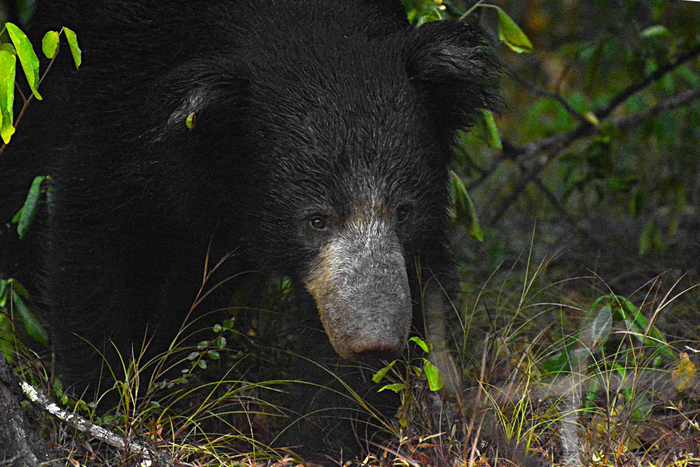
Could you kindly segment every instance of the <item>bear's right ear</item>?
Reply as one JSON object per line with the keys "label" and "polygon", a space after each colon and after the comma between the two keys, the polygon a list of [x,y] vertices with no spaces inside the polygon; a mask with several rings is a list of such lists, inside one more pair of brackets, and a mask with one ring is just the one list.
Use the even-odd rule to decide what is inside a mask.
{"label": "bear's right ear", "polygon": [[435,119],[440,130],[451,137],[458,128],[470,126],[478,110],[483,109],[495,110],[500,102],[497,93],[497,76],[500,69],[483,37],[475,27],[459,21],[439,21],[425,24],[411,32],[405,44],[406,71],[410,81],[416,88],[423,103]]}

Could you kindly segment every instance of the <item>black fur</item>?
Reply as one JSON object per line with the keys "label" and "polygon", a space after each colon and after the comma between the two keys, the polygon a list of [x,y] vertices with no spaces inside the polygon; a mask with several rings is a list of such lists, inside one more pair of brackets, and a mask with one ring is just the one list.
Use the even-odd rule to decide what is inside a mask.
{"label": "black fur", "polygon": [[[454,130],[471,123],[477,109],[492,106],[495,68],[478,34],[464,23],[432,23],[413,30],[406,21],[399,1],[356,0],[182,1],[82,1],[41,3],[33,30],[38,34],[65,23],[77,32],[84,53],[81,71],[71,70],[67,50],[42,89],[45,102],[32,104],[27,121],[0,164],[1,213],[5,222],[21,205],[20,196],[35,174],[51,174],[53,191],[45,221],[35,228],[29,246],[36,244],[44,280],[35,288],[45,309],[59,370],[69,382],[94,381],[100,362],[83,336],[113,359],[107,340],[112,339],[124,353],[140,345],[147,325],[153,350],[162,351],[182,323],[199,288],[208,247],[213,261],[228,252],[237,252],[225,274],[251,269],[292,279],[298,293],[309,299],[310,280],[317,280],[313,295],[329,297],[328,322],[359,344],[350,349],[333,340],[336,349],[358,359],[395,355],[405,344],[404,329],[412,311],[396,298],[407,274],[412,303],[421,303],[420,278],[451,276],[446,238],[447,173]],[[7,251],[18,245],[6,225],[1,233],[3,273],[22,275],[29,262]],[[351,263],[366,238],[378,237],[356,272]],[[188,129],[184,120],[194,113],[195,129]],[[323,220],[323,229],[309,227],[317,217]],[[376,302],[387,303],[385,309],[371,309]]]}

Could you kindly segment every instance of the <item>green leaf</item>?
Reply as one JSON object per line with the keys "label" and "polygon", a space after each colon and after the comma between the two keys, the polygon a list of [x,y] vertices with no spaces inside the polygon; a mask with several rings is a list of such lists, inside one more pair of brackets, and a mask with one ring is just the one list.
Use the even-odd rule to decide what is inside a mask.
{"label": "green leaf", "polygon": [[632,197],[630,201],[630,210],[632,215],[636,218],[641,215],[646,204],[646,198],[644,193],[642,189],[637,189]]}
{"label": "green leaf", "polygon": [[379,389],[378,392],[381,392],[385,390],[390,390],[396,393],[398,393],[405,389],[405,384],[401,383],[395,383],[387,385],[386,385]]}
{"label": "green leaf", "polygon": [[648,336],[652,338],[647,340],[647,344],[657,349],[660,354],[669,359],[675,358],[675,354],[660,331],[654,326],[649,326],[649,321],[642,313],[640,309],[634,305],[631,301],[624,297],[617,295],[606,295],[598,298],[590,308],[595,309],[603,302],[609,302],[612,307],[613,319],[624,322],[628,330],[635,335],[637,339],[641,341],[648,328]]}
{"label": "green leaf", "polygon": [[48,31],[44,36],[42,40],[42,50],[45,56],[50,59],[54,58],[58,49],[59,41],[59,33],[56,31]]}
{"label": "green leaf", "polygon": [[660,231],[653,220],[646,223],[640,236],[639,241],[639,254],[642,255],[655,251],[662,251],[664,248],[664,241]]}
{"label": "green leaf", "polygon": [[5,144],[8,144],[15,131],[13,124],[14,85],[16,69],[16,56],[4,48],[0,52],[0,134]]}
{"label": "green leaf", "polygon": [[27,196],[25,202],[17,216],[15,216],[18,225],[17,230],[20,239],[24,238],[32,224],[35,218],[41,195],[41,185],[47,177],[43,176],[37,176],[33,181]]}
{"label": "green leaf", "polygon": [[454,209],[453,220],[464,227],[469,234],[480,242],[483,242],[483,235],[475,208],[464,184],[458,175],[454,172],[450,170],[450,177],[454,195],[454,199],[453,203]]}
{"label": "green leaf", "polygon": [[215,350],[210,350],[207,352],[209,357],[213,360],[219,360],[220,358],[220,353]]}
{"label": "green leaf", "polygon": [[584,403],[584,407],[589,409],[593,409],[597,406],[595,402],[601,392],[601,381],[597,378],[591,378],[587,392],[586,398],[586,402]]}
{"label": "green leaf", "polygon": [[417,344],[425,353],[429,354],[430,352],[430,346],[422,339],[420,337],[414,336],[409,339],[410,342],[413,342]]}
{"label": "green leaf", "polygon": [[23,213],[23,209],[21,207],[12,219],[10,223],[17,224],[21,218]]}
{"label": "green leaf", "polygon": [[0,308],[3,308],[5,305],[7,297],[8,285],[8,281],[6,280],[0,280]]}
{"label": "green leaf", "polygon": [[4,356],[6,361],[10,364],[14,362],[13,355],[15,354],[14,335],[12,327],[12,323],[9,316],[3,313],[0,313],[0,351]]}
{"label": "green leaf", "polygon": [[10,278],[7,282],[11,283],[12,290],[18,294],[26,300],[30,300],[30,296],[26,289],[15,279]]}
{"label": "green leaf", "polygon": [[504,42],[513,50],[518,53],[530,53],[533,51],[533,47],[530,41],[520,28],[501,8],[496,7],[498,12],[498,31],[499,39]]}
{"label": "green leaf", "polygon": [[500,136],[495,121],[494,117],[492,112],[486,109],[482,110],[483,120],[485,124],[486,129],[487,141],[489,147],[497,149],[502,149],[502,144]]}
{"label": "green leaf", "polygon": [[76,33],[67,27],[63,27],[63,31],[65,34],[76,68],[79,68],[82,62],[82,54],[81,50],[78,45]]}
{"label": "green leaf", "polygon": [[444,384],[440,370],[428,360],[424,358],[424,370],[429,387],[430,391],[436,392],[440,390],[444,385]]}
{"label": "green leaf", "polygon": [[386,366],[382,368],[374,375],[373,374],[372,381],[375,383],[379,383],[386,375],[391,368],[395,365],[396,361],[397,360],[394,360]]}
{"label": "green leaf", "polygon": [[416,377],[420,378],[422,374],[423,370],[419,367],[414,365],[409,365],[408,368],[411,372],[413,372]]}
{"label": "green leaf", "polygon": [[27,37],[15,24],[7,22],[6,27],[9,35],[14,45],[23,70],[31,90],[34,95],[38,100],[43,100],[37,89],[39,82],[39,61],[31,43]]}
{"label": "green leaf", "polygon": [[649,327],[648,320],[642,313],[640,309],[635,306],[631,301],[623,297],[614,296],[615,299],[620,301],[622,305],[619,309],[629,330],[634,332],[639,335],[640,340],[648,327],[648,334],[652,339],[649,343],[653,346],[668,358],[674,358],[675,354],[671,350],[667,344],[666,340],[657,327],[653,326]]}
{"label": "green leaf", "polygon": [[12,295],[13,302],[25,327],[25,329],[30,337],[37,342],[43,345],[48,345],[48,336],[46,330],[41,325],[36,316],[20,294],[13,290]]}

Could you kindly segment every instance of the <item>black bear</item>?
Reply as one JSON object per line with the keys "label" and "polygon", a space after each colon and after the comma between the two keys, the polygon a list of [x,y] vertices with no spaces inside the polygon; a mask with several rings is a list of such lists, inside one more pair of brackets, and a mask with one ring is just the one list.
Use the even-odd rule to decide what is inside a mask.
{"label": "black bear", "polygon": [[[250,1],[79,0],[40,3],[34,22],[37,33],[67,25],[77,32],[85,62],[79,71],[68,69],[69,54],[63,54],[65,69],[51,72],[42,90],[44,102],[32,104],[18,136],[0,162],[3,223],[21,206],[20,196],[36,173],[51,175],[52,190],[44,219],[36,228],[41,280],[37,288],[55,350],[57,371],[69,382],[95,381],[101,364],[96,348],[113,360],[112,341],[124,356],[139,348],[147,333],[152,348],[161,352],[182,324],[201,285],[204,262],[233,252],[226,276],[255,269],[273,277],[290,277],[296,293],[308,297],[334,349],[342,358],[367,362],[399,356],[404,350],[414,314],[427,309],[429,331],[440,344],[443,308],[442,289],[450,280],[450,255],[447,245],[448,167],[455,130],[469,125],[478,109],[492,107],[495,66],[478,32],[463,22],[437,22],[411,28],[399,0],[286,0]],[[1,234],[3,245],[17,245],[5,225]],[[4,254],[3,273],[14,273],[11,255]]]}

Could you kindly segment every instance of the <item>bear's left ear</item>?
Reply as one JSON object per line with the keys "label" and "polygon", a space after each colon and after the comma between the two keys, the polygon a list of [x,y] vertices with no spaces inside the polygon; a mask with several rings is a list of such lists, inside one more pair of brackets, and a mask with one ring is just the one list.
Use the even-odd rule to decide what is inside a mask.
{"label": "bear's left ear", "polygon": [[410,33],[405,43],[406,71],[410,81],[416,88],[424,104],[432,115],[440,129],[451,136],[457,129],[471,125],[478,109],[496,110],[500,101],[497,92],[497,78],[500,68],[480,32],[474,27],[460,21],[440,21],[425,24]]}
{"label": "bear's left ear", "polygon": [[[159,107],[171,109],[165,118],[160,114],[156,115],[159,121],[154,130],[154,141],[159,141],[176,134],[186,134],[188,129],[193,130],[197,128],[203,115],[210,132],[216,126],[231,126],[236,109],[242,107],[247,93],[249,80],[243,67],[233,70],[219,66],[219,61],[210,60],[194,60],[176,68],[162,80],[157,82],[157,88],[163,90]],[[225,107],[226,111],[218,112],[210,110],[219,107]],[[215,114],[210,118],[206,118],[208,113]]]}

